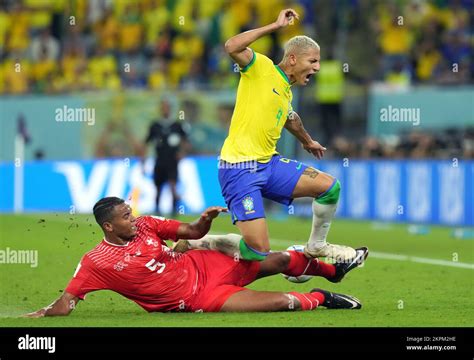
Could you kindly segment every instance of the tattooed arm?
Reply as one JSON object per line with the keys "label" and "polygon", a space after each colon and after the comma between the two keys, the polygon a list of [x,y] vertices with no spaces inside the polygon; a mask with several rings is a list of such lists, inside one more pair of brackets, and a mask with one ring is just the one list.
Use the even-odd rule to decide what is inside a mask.
{"label": "tattooed arm", "polygon": [[315,156],[316,158],[320,159],[324,156],[324,152],[326,148],[322,146],[316,141],[314,141],[304,127],[301,119],[297,113],[293,111],[288,117],[284,127],[293,135],[300,141],[304,149]]}
{"label": "tattooed arm", "polygon": [[304,127],[301,119],[296,112],[292,111],[288,117],[284,127],[301,142],[303,146],[309,144],[313,141],[311,137]]}

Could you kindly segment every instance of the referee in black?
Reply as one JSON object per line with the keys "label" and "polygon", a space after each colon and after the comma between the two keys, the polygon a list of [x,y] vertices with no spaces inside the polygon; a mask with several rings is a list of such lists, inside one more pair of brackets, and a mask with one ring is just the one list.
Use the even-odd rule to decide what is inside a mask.
{"label": "referee in black", "polygon": [[[156,213],[159,213],[159,207],[160,197],[163,186],[167,181],[172,191],[173,205],[172,215],[177,216],[177,206],[179,198],[176,188],[178,177],[178,164],[180,159],[184,156],[186,151],[189,150],[190,145],[188,141],[186,126],[176,118],[171,116],[171,105],[169,99],[162,99],[160,103],[161,113],[161,119],[156,120],[151,124],[145,141],[146,145],[153,143],[156,151],[156,160],[154,168],[154,182],[157,190],[156,197]],[[143,164],[145,159],[146,153],[143,158]]]}

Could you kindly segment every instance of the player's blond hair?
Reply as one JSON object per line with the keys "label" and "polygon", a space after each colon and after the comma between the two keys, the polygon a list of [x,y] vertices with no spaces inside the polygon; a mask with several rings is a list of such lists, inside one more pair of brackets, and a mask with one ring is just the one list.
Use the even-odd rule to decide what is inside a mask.
{"label": "player's blond hair", "polygon": [[321,48],[316,41],[309,37],[304,35],[295,36],[288,40],[284,46],[283,63],[287,60],[290,54],[299,54],[304,53],[307,49],[314,48],[319,50]]}

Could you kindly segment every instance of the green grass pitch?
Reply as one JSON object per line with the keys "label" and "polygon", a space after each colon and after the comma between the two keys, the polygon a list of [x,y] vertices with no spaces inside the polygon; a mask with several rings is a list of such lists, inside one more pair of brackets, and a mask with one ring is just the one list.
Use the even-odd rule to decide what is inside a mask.
{"label": "green grass pitch", "polygon": [[[91,293],[69,317],[33,319],[17,318],[21,314],[36,310],[52,302],[67,285],[81,256],[101,240],[102,234],[90,215],[53,214],[0,215],[0,248],[38,250],[38,266],[34,268],[27,264],[0,264],[0,326],[39,327],[143,326],[150,327],[222,327],[393,327],[470,327],[474,326],[473,285],[474,241],[452,238],[450,228],[432,227],[428,235],[412,235],[407,230],[407,225],[394,225],[376,226],[372,223],[341,220],[334,221],[329,236],[329,242],[354,246],[367,245],[372,253],[363,267],[352,272],[338,285],[317,277],[304,284],[292,284],[279,275],[255,281],[249,288],[262,290],[307,292],[314,287],[355,295],[364,303],[360,311],[328,310],[322,308],[309,312],[253,313],[147,313],[134,303],[110,291]],[[283,220],[268,220],[273,250],[284,249],[290,245],[305,243],[311,226],[311,221],[291,217]],[[212,232],[237,232],[227,216],[222,216],[213,223]],[[440,264],[432,264],[426,259],[445,260]],[[190,221],[192,217],[182,217],[182,221]]]}

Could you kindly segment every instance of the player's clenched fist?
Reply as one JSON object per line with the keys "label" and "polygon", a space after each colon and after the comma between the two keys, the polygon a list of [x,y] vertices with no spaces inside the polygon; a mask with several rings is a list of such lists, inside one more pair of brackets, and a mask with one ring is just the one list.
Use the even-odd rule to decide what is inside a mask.
{"label": "player's clenched fist", "polygon": [[293,19],[294,18],[299,19],[299,15],[293,9],[289,8],[290,9],[285,9],[280,12],[278,17],[276,21],[276,24],[280,27],[285,27],[289,25]]}

